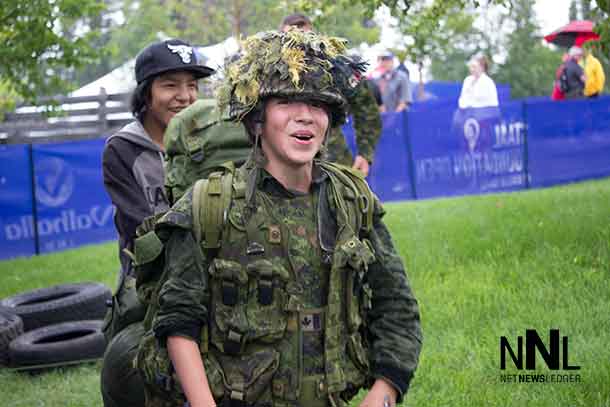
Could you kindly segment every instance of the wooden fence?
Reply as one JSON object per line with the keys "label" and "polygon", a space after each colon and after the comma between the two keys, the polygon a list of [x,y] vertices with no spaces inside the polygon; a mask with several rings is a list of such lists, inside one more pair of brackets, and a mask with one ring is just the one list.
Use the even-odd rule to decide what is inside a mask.
{"label": "wooden fence", "polygon": [[5,114],[3,120],[0,124],[0,144],[10,144],[95,138],[115,131],[133,119],[129,106],[130,93],[120,94],[107,94],[102,87],[98,95],[78,97],[69,97],[63,96],[39,98],[37,105],[20,105],[14,112]]}

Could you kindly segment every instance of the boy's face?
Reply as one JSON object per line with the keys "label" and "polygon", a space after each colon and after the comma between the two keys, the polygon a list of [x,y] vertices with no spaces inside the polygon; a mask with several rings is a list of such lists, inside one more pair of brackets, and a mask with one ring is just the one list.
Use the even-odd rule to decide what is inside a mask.
{"label": "boy's face", "polygon": [[323,143],[329,123],[329,117],[324,105],[304,102],[281,98],[272,98],[266,103],[265,116],[261,141],[263,150],[268,162],[276,168],[292,169],[312,164],[315,156],[319,151]]}
{"label": "boy's face", "polygon": [[194,75],[188,71],[173,71],[161,75],[155,78],[152,84],[151,89],[150,98],[147,104],[147,115],[160,127],[165,129],[170,121],[176,114],[196,101],[198,90],[198,82]]}

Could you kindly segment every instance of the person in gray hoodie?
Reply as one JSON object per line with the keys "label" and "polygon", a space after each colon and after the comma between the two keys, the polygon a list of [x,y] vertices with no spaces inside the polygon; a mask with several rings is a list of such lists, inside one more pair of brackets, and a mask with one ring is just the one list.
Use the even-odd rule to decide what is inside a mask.
{"label": "person in gray hoodie", "polygon": [[[118,303],[113,298],[113,306],[120,306],[122,292],[128,281],[134,283],[131,261],[126,251],[133,251],[133,243],[137,228],[145,218],[169,209],[169,203],[164,191],[163,146],[164,133],[172,117],[196,101],[198,90],[198,80],[213,74],[214,70],[199,63],[196,52],[193,47],[181,40],[174,39],[150,44],[136,57],[135,72],[137,86],[132,95],[131,109],[135,119],[106,140],[102,161],[104,185],[116,209],[114,220],[118,235],[121,270],[115,298],[119,298]],[[101,391],[105,407],[144,406],[144,390],[138,373],[132,365],[143,330],[140,321],[128,325],[117,333],[112,334],[105,353],[101,376]]]}

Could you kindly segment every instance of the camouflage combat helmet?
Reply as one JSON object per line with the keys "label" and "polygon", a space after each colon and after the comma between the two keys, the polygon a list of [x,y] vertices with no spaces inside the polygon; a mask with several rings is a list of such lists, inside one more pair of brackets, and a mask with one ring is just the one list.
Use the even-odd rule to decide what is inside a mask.
{"label": "camouflage combat helmet", "polygon": [[228,107],[230,116],[233,120],[240,121],[250,112],[262,109],[264,98],[274,96],[322,103],[329,107],[332,117],[332,126],[342,125],[345,121],[347,104],[346,100],[354,91],[367,64],[346,55],[346,40],[334,37],[327,37],[313,32],[293,29],[286,32],[272,31],[262,32],[247,38],[243,42],[240,56],[225,67],[225,78],[217,93],[218,104],[222,111]]}

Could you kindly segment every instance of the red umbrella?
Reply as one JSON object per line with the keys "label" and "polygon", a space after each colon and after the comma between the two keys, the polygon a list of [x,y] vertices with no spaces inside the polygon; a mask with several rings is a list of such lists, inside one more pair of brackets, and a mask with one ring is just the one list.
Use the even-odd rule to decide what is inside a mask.
{"label": "red umbrella", "polygon": [[594,25],[593,21],[584,20],[580,21],[573,21],[543,38],[548,42],[560,46],[566,47],[577,46],[581,46],[584,42],[592,40],[599,40],[599,35],[593,31]]}

